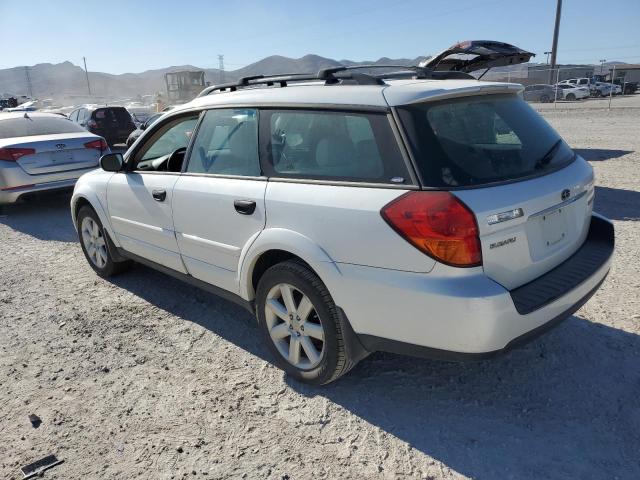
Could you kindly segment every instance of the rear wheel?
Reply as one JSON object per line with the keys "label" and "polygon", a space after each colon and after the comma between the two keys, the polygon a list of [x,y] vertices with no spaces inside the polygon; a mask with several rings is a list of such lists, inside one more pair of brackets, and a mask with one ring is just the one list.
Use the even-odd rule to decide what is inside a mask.
{"label": "rear wheel", "polygon": [[572,93],[568,93],[570,94],[567,94],[566,99],[570,101],[574,101],[576,100],[576,96]]}
{"label": "rear wheel", "polygon": [[336,305],[326,287],[317,275],[301,262],[295,261],[287,261],[269,268],[262,277],[259,283],[256,295],[256,307],[259,324],[266,342],[275,357],[276,364],[292,377],[302,382],[319,385],[332,382],[351,369],[355,363],[351,359],[345,345],[348,333],[343,328]]}
{"label": "rear wheel", "polygon": [[542,95],[544,96],[541,96],[540,101],[543,103],[549,103],[550,101],[550,97],[546,95]]}
{"label": "rear wheel", "polygon": [[99,218],[93,209],[88,206],[83,206],[78,213],[77,224],[79,238],[83,252],[90,265],[99,276],[104,277],[108,277],[122,272],[129,268],[131,261],[121,261],[117,262],[113,260],[112,255],[109,249],[107,234],[104,230]]}

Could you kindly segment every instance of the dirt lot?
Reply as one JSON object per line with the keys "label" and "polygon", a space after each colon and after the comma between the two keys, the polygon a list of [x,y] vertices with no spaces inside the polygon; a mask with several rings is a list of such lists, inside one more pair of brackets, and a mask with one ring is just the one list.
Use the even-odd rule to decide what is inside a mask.
{"label": "dirt lot", "polygon": [[[19,467],[53,452],[66,462],[45,473],[45,478],[66,479],[262,478],[279,479],[338,478],[621,479],[640,479],[640,136],[640,94],[609,112],[593,102],[537,106],[578,152],[591,161],[597,173],[596,209],[615,220],[618,244],[612,273],[596,296],[574,316],[537,341],[494,360],[470,364],[439,363],[384,354],[373,354],[342,380],[323,388],[310,388],[287,380],[271,363],[250,316],[240,308],[141,266],[109,282],[98,278],[87,265],[76,242],[67,207],[68,197],[51,198],[10,209],[0,220],[0,478],[21,478]],[[27,415],[36,414],[43,420],[38,429],[31,426]]]}

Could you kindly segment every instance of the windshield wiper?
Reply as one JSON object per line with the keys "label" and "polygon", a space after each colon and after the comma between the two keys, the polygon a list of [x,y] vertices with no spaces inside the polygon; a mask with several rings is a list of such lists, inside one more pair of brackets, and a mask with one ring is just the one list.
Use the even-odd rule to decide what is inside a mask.
{"label": "windshield wiper", "polygon": [[564,140],[558,139],[551,147],[544,156],[537,161],[534,166],[535,170],[541,169],[551,162],[556,152]]}

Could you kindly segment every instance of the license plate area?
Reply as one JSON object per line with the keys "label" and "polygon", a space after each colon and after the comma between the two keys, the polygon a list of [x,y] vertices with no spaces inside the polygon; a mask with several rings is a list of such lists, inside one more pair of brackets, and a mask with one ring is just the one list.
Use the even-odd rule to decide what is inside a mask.
{"label": "license plate area", "polygon": [[534,259],[540,259],[545,257],[563,247],[569,239],[569,231],[567,221],[567,216],[566,207],[562,207],[557,209],[546,212],[532,219],[534,224],[532,230],[536,232],[531,252]]}
{"label": "license plate area", "polygon": [[51,160],[53,164],[59,165],[74,162],[74,155],[72,151],[57,151],[51,153]]}

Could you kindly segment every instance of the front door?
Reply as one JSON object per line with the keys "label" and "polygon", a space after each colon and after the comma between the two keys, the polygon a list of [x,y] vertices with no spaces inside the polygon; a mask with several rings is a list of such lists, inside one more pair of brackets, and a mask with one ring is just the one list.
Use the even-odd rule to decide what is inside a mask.
{"label": "front door", "polygon": [[253,109],[214,109],[205,114],[193,144],[186,168],[175,184],[173,191],[173,213],[176,236],[183,261],[189,273],[194,277],[234,293],[239,291],[238,275],[241,252],[255,240],[265,225],[264,199],[267,181],[261,174],[258,155],[257,111]]}
{"label": "front door", "polygon": [[154,130],[127,159],[127,171],[113,175],[107,187],[107,201],[111,225],[121,246],[127,251],[172,269],[185,273],[185,269],[180,257],[176,240],[172,216],[172,204],[174,188],[180,174],[181,160],[197,121],[197,115],[190,114],[155,126]]}

